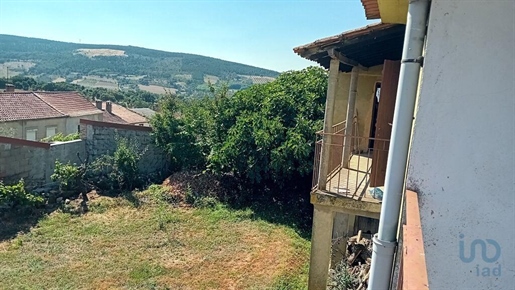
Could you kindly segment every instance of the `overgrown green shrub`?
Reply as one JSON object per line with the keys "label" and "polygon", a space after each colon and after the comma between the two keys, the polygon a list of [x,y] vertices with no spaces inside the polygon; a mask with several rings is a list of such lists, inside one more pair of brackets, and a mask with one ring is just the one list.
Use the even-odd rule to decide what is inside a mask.
{"label": "overgrown green shrub", "polygon": [[191,205],[193,205],[197,199],[198,197],[196,193],[195,194],[189,185],[188,186],[185,193],[185,202]]}
{"label": "overgrown green shrub", "polygon": [[359,283],[358,278],[354,277],[349,273],[347,263],[345,258],[341,262],[336,265],[335,269],[331,269],[329,272],[328,287],[327,289],[332,290],[339,290],[356,289]]}
{"label": "overgrown green shrub", "polygon": [[155,184],[153,184],[148,187],[148,189],[144,192],[144,196],[149,200],[155,203],[162,203],[179,204],[180,200],[179,196],[175,195],[172,195],[169,190],[161,185]]}
{"label": "overgrown green shrub", "polygon": [[265,188],[299,186],[305,188],[309,185],[314,152],[315,131],[322,129],[327,81],[327,74],[323,69],[312,67],[299,71],[284,72],[274,81],[261,85],[254,85],[229,96],[226,86],[216,90],[211,87],[212,95],[204,98],[180,100],[176,97],[170,96],[165,99],[161,107],[161,111],[152,122],[156,143],[167,151],[178,164],[199,165],[206,164],[207,168],[218,173],[230,173],[244,181],[247,186]]}
{"label": "overgrown green shrub", "polygon": [[62,142],[76,140],[80,139],[80,134],[78,133],[74,133],[66,135],[65,135],[61,132],[58,133],[52,136],[44,138],[40,141],[47,142]]}
{"label": "overgrown green shrub", "polygon": [[169,154],[172,169],[176,171],[183,169],[200,168],[205,165],[205,160],[202,156],[200,148],[196,144],[195,136],[187,126],[184,119],[181,117],[180,106],[177,96],[170,94],[166,94],[159,103],[160,111],[151,120],[153,130],[152,135],[156,144]]}
{"label": "overgrown green shrub", "polygon": [[194,207],[201,208],[214,208],[220,203],[218,199],[214,196],[210,196],[196,192],[195,193],[189,185],[188,186],[185,193],[184,201],[188,204]]}
{"label": "overgrown green shrub", "polygon": [[37,206],[43,204],[44,200],[41,196],[37,196],[31,193],[26,190],[25,185],[22,178],[17,184],[9,185],[4,185],[2,181],[0,181],[0,207],[14,208],[20,206]]}
{"label": "overgrown green shrub", "polygon": [[112,191],[113,190],[130,190],[142,184],[142,179],[139,175],[138,164],[145,151],[140,149],[134,144],[130,143],[126,138],[117,138],[117,147],[113,155],[103,155],[92,162],[88,166],[86,177],[89,183],[102,190]]}
{"label": "overgrown green shrub", "polygon": [[69,163],[64,164],[56,160],[55,163],[55,167],[54,172],[51,176],[51,180],[58,182],[60,191],[71,191],[78,190],[80,185],[81,174],[80,169],[77,165]]}

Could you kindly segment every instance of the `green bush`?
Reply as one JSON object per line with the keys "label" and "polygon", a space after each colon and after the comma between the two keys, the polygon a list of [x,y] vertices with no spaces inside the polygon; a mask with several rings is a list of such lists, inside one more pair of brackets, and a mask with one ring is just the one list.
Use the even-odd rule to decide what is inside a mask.
{"label": "green bush", "polygon": [[335,269],[331,269],[329,272],[328,283],[328,288],[326,289],[333,290],[338,290],[357,289],[359,282],[357,278],[352,276],[349,272],[346,259],[344,259],[336,265]]}
{"label": "green bush", "polygon": [[185,202],[188,204],[193,205],[198,198],[197,194],[193,192],[193,191],[189,185],[188,186],[185,193]]}
{"label": "green bush", "polygon": [[263,188],[280,187],[307,187],[313,167],[315,132],[322,129],[327,81],[327,74],[323,69],[312,67],[300,71],[294,71],[283,73],[274,81],[261,85],[254,85],[230,96],[227,87],[222,87],[217,90],[210,88],[212,95],[199,99],[189,99],[181,100],[173,96],[165,97],[160,112],[152,122],[156,143],[168,152],[180,169],[186,166],[206,167],[217,173],[230,173],[244,181],[246,185]]}
{"label": "green bush", "polygon": [[74,133],[66,135],[65,135],[61,132],[58,133],[52,136],[42,139],[41,141],[46,142],[62,142],[76,140],[80,139],[80,134],[78,133]]}
{"label": "green bush", "polygon": [[142,179],[139,175],[138,164],[145,150],[140,150],[136,145],[132,144],[125,138],[119,138],[117,141],[117,147],[113,155],[103,155],[88,165],[86,176],[88,183],[93,185],[102,190],[130,190],[141,184]]}
{"label": "green bush", "polygon": [[176,96],[171,94],[166,94],[159,103],[160,110],[151,120],[151,124],[153,128],[152,135],[155,143],[170,155],[171,167],[176,171],[183,169],[198,168],[204,166],[204,161],[200,149],[196,144],[195,135],[188,127],[184,119],[180,115],[180,103]]}
{"label": "green bush", "polygon": [[215,208],[219,203],[219,201],[214,197],[204,196],[206,197],[200,197],[195,200],[193,204],[194,207],[201,208]]}
{"label": "green bush", "polygon": [[22,178],[17,184],[9,185],[5,185],[0,180],[0,207],[14,208],[20,206],[37,206],[43,204],[44,200],[42,197],[32,194],[26,190],[25,185]]}
{"label": "green bush", "polygon": [[71,191],[79,189],[81,176],[80,168],[74,164],[69,164],[71,163],[64,164],[56,160],[55,163],[55,167],[54,172],[51,176],[51,180],[59,183],[59,189],[62,191]]}

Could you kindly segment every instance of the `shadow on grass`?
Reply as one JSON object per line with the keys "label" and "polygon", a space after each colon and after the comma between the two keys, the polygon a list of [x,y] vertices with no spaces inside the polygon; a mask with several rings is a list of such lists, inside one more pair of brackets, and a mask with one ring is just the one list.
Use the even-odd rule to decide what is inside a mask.
{"label": "shadow on grass", "polygon": [[[39,208],[33,208],[27,207],[11,209],[3,212],[0,211],[0,242],[15,238],[18,234],[28,232],[39,223],[39,221],[56,210],[61,210],[62,212],[70,214],[74,216],[79,216],[89,212],[89,207],[91,200],[84,202],[81,196],[74,198],[72,196],[70,204],[66,204],[62,203],[58,204],[48,204]],[[122,197],[128,201],[133,206],[137,208],[141,205],[139,200],[135,195],[133,190],[120,193],[112,192],[105,192],[102,196],[118,197]]]}
{"label": "shadow on grass", "polygon": [[310,183],[310,178],[299,178],[300,181],[292,185],[288,188],[279,188],[271,184],[248,185],[247,183],[229,174],[224,174],[218,175],[213,173],[197,171],[185,171],[172,174],[162,184],[169,187],[175,192],[179,192],[189,204],[188,197],[195,199],[206,197],[214,197],[227,206],[232,209],[238,210],[251,209],[254,214],[254,218],[264,220],[268,222],[287,226],[293,229],[302,237],[309,240],[311,236],[311,231],[313,208],[309,201]]}
{"label": "shadow on grass", "polygon": [[301,187],[294,189],[280,189],[257,191],[250,192],[244,189],[239,189],[240,195],[229,199],[222,199],[223,202],[233,209],[241,209],[250,208],[254,213],[254,218],[264,220],[271,223],[285,225],[295,230],[303,239],[311,239],[313,207],[309,200],[309,187],[305,189]]}
{"label": "shadow on grass", "polygon": [[0,241],[8,240],[13,238],[20,233],[28,232],[33,227],[44,217],[57,209],[58,207],[56,204],[51,206],[47,206],[43,208],[34,209],[32,208],[25,208],[13,209],[6,212],[0,213]]}

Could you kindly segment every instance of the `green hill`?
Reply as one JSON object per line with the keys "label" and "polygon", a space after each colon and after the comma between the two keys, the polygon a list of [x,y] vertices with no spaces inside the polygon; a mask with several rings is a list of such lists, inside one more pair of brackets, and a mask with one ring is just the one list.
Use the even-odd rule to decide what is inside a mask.
{"label": "green hill", "polygon": [[220,81],[228,83],[234,89],[242,88],[254,83],[266,82],[276,77],[279,73],[274,71],[219,59],[192,54],[169,52],[130,46],[79,44],[0,34],[0,77],[4,77],[8,74],[30,76],[42,81],[65,81],[92,87],[153,90],[159,91],[162,87],[181,92],[189,93],[206,90],[208,81],[214,83]]}

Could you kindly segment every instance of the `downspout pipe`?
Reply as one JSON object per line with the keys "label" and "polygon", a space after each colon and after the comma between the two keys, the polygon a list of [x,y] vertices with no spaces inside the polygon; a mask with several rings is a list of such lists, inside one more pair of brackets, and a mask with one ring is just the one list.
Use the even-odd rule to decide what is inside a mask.
{"label": "downspout pipe", "polygon": [[371,269],[368,286],[368,290],[378,290],[389,289],[392,272],[395,248],[397,244],[397,232],[404,186],[405,182],[405,177],[415,104],[422,58],[423,47],[426,33],[426,26],[430,0],[410,0],[409,4],[406,29],[396,101],[388,160],[385,181],[385,191],[382,203],[378,234],[373,237],[373,249]]}

